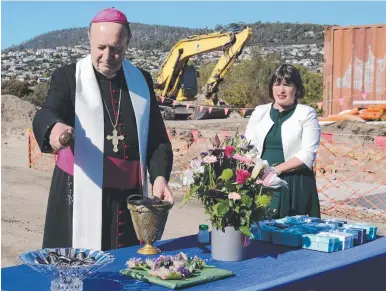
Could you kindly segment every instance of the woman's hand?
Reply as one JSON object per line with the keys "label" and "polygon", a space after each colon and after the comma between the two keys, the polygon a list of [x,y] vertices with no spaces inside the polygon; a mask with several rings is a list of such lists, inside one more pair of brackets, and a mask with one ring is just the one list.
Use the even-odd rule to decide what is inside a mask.
{"label": "woman's hand", "polygon": [[289,160],[285,162],[274,167],[274,168],[278,174],[279,175],[284,173],[291,172],[300,168],[306,167],[306,165],[296,157],[294,157]]}

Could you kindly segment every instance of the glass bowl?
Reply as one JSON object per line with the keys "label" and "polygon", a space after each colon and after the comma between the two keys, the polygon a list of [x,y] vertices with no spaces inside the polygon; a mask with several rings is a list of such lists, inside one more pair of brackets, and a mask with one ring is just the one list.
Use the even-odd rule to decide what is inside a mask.
{"label": "glass bowl", "polygon": [[96,250],[76,248],[48,248],[27,252],[19,256],[20,261],[31,268],[51,278],[51,291],[66,290],[80,291],[83,290],[83,280],[93,274],[101,268],[113,262],[115,258],[111,254]]}

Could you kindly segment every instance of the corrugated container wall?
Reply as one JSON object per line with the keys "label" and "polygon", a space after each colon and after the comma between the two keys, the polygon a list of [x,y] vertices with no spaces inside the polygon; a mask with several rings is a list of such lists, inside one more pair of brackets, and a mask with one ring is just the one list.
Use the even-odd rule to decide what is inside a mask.
{"label": "corrugated container wall", "polygon": [[344,110],[353,108],[353,100],[386,100],[386,24],[381,25],[342,27],[326,27],[325,32],[324,55],[324,92],[323,107],[325,115],[336,114]]}

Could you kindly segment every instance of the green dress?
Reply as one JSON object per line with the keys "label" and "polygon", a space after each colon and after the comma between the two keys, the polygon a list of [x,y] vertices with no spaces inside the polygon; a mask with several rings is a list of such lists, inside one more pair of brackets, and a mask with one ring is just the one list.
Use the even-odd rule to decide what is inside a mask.
{"label": "green dress", "polygon": [[[306,166],[305,167],[289,173],[281,173],[280,177],[288,183],[288,189],[283,189],[279,192],[275,192],[270,205],[270,212],[273,218],[281,218],[286,216],[299,215],[309,215],[313,217],[320,217],[320,208],[316,183],[314,172]],[[292,116],[296,108],[296,105],[290,109],[281,112],[272,106],[270,112],[270,116],[274,124],[265,138],[262,155],[262,159],[267,161],[272,166],[285,162],[282,143],[281,132],[281,128],[283,123]]]}

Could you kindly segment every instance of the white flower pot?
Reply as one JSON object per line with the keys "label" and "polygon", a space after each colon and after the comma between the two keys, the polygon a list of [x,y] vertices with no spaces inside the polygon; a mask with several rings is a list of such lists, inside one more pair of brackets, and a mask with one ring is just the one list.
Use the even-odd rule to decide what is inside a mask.
{"label": "white flower pot", "polygon": [[211,237],[211,245],[212,259],[220,261],[241,261],[245,259],[245,252],[244,244],[245,236],[239,230],[235,230],[233,226],[228,226],[224,228],[224,232],[214,227],[212,228]]}

